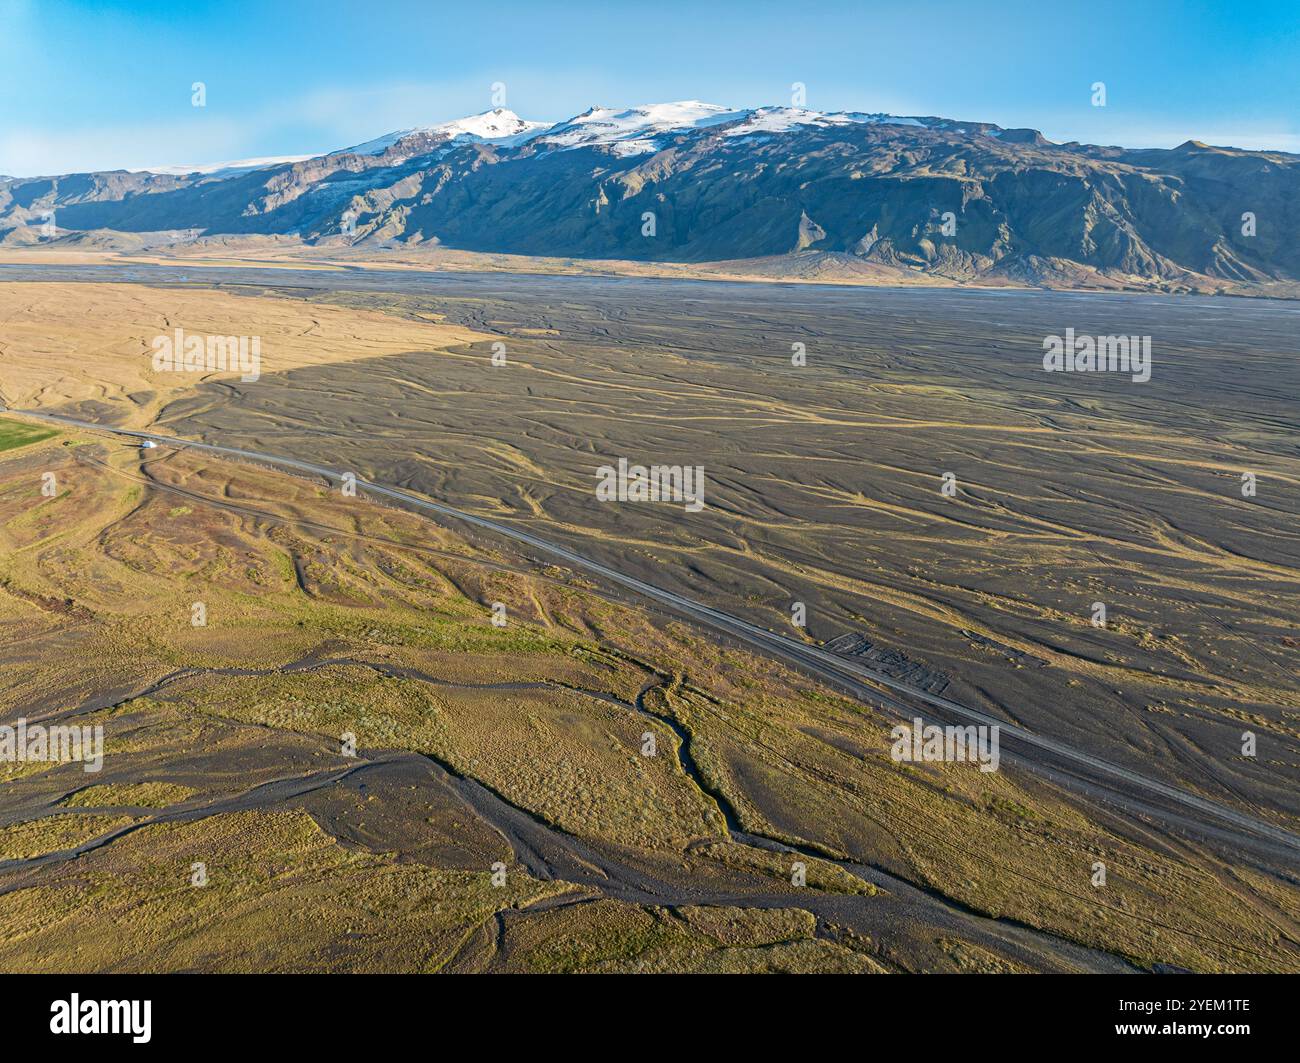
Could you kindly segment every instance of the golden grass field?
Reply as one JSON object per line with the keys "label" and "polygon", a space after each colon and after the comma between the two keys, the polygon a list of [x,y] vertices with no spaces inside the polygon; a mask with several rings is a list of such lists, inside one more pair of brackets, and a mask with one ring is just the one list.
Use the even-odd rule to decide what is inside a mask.
{"label": "golden grass field", "polygon": [[237,380],[238,372],[160,372],[153,370],[151,340],[180,326],[188,333],[261,337],[261,373],[281,373],[308,366],[366,359],[416,350],[435,350],[488,337],[435,321],[414,322],[377,314],[306,306],[204,290],[155,289],[131,284],[44,284],[0,285],[0,321],[5,322],[0,351],[4,366],[3,400],[10,408],[50,409],[70,404],[101,409],[124,426],[145,427],[153,423],[169,401],[203,381]]}

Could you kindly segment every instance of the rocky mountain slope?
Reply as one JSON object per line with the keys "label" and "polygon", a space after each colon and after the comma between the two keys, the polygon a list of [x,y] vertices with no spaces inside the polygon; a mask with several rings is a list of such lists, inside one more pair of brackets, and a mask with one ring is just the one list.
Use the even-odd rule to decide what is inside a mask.
{"label": "rocky mountain slope", "polygon": [[617,110],[597,107],[551,127],[499,110],[441,125],[405,130],[320,157],[169,173],[120,171],[0,180],[0,242],[144,245],[222,235],[287,235],[311,244],[439,245],[473,251],[668,262],[710,262],[821,252],[846,261],[964,280],[995,279],[1069,283],[1085,276],[1177,286],[1208,278],[1246,284],[1300,280],[1300,155],[1185,144],[1173,149],[1131,149],[1050,142],[1033,130],[940,119],[780,108],[734,109],[690,101]]}

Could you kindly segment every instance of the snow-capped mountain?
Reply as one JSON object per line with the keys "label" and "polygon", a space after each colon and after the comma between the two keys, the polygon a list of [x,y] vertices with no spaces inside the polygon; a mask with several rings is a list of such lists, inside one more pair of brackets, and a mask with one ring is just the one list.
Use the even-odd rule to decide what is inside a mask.
{"label": "snow-capped mountain", "polygon": [[651,153],[661,149],[666,135],[688,130],[727,125],[724,135],[737,136],[787,132],[801,126],[826,127],[836,125],[882,123],[918,126],[926,125],[924,119],[852,112],[823,112],[791,107],[763,107],[755,109],[739,109],[692,100],[638,106],[621,111],[597,106],[567,121],[559,123],[536,135],[538,143],[555,149],[606,146],[617,156],[626,157]]}
{"label": "snow-capped mountain", "polygon": [[[1171,151],[1051,143],[1034,130],[938,118],[772,106],[739,108],[691,100],[623,108],[595,107],[557,124],[526,120],[505,108],[395,133],[308,159],[257,160],[138,173],[121,171],[0,181],[0,244],[48,241],[41,219],[54,213],[58,239],[133,242],[202,236],[270,235],[316,243],[438,244],[467,250],[538,255],[673,261],[734,260],[820,253],[876,273],[934,273],[956,279],[987,277],[1052,284],[1148,282],[1173,288],[1217,278],[1236,283],[1300,278],[1300,244],[1288,237],[1299,229],[1300,156],[1210,147],[1192,140]],[[1243,237],[1243,203],[1271,224]]]}
{"label": "snow-capped mountain", "polygon": [[551,148],[562,149],[608,145],[618,157],[657,151],[662,134],[689,129],[699,129],[741,119],[752,113],[694,100],[671,103],[643,105],[620,111],[603,107],[593,107],[569,120],[555,125],[538,135],[539,142]]}
{"label": "snow-capped mountain", "polygon": [[839,125],[880,123],[897,125],[926,126],[926,121],[912,117],[898,117],[882,113],[870,114],[855,112],[821,112],[792,107],[764,107],[748,112],[746,118],[727,132],[728,136],[739,136],[767,133],[787,132],[799,126],[825,127]]}
{"label": "snow-capped mountain", "polygon": [[476,115],[432,125],[397,131],[342,150],[333,154],[347,153],[370,155],[381,155],[399,142],[417,138],[429,141],[477,141],[494,142],[503,146],[512,146],[547,128],[549,123],[526,121],[509,109],[497,108]]}
{"label": "snow-capped mountain", "polygon": [[[725,135],[736,136],[788,132],[801,126],[820,127],[877,123],[922,126],[937,120],[853,112],[823,112],[791,107],[735,108],[693,100],[635,106],[624,110],[597,106],[560,123],[525,120],[509,109],[497,108],[459,119],[395,131],[365,142],[328,153],[381,156],[394,150],[408,158],[440,146],[474,142],[489,143],[501,148],[514,147],[534,138],[551,151],[590,147],[605,148],[618,157],[640,156],[660,150],[666,136],[688,130],[727,125]],[[250,170],[305,161],[317,156],[298,155],[260,158],[199,165],[166,165],[133,172],[180,176],[196,173],[208,176],[226,176]],[[993,129],[997,127],[966,124],[972,129]]]}
{"label": "snow-capped mountain", "polygon": [[823,112],[791,107],[734,108],[693,100],[635,106],[624,110],[595,106],[574,117],[555,124],[524,120],[510,110],[500,109],[444,123],[398,131],[349,148],[342,152],[378,156],[399,143],[420,139],[429,142],[464,140],[491,142],[501,146],[515,146],[532,139],[551,151],[601,146],[620,158],[659,151],[667,134],[727,125],[726,136],[787,132],[799,126],[823,126],[878,123],[923,126],[925,119],[853,112]]}

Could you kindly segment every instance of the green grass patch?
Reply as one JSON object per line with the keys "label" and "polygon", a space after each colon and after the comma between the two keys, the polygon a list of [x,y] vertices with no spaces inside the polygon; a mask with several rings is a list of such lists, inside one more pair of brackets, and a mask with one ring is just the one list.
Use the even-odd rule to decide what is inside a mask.
{"label": "green grass patch", "polygon": [[0,452],[9,450],[41,441],[57,435],[57,430],[6,419],[0,419]]}

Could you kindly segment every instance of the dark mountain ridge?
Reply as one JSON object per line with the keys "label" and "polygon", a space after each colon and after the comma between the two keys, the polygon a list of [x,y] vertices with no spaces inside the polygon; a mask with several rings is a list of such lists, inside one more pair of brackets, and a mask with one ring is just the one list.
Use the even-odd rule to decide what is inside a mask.
{"label": "dark mountain ridge", "polygon": [[310,244],[438,245],[470,251],[665,262],[709,262],[817,252],[969,282],[990,276],[1039,282],[1084,271],[1111,278],[1176,283],[1203,278],[1249,283],[1300,280],[1300,155],[1212,147],[1191,140],[1173,149],[1132,149],[1047,141],[1036,131],[938,119],[827,115],[776,108],[734,112],[693,102],[614,112],[599,107],[543,131],[501,110],[468,122],[508,114],[515,135],[485,138],[445,131],[453,125],[394,134],[369,145],[295,162],[185,174],[116,171],[0,181],[0,239],[9,244],[84,240],[87,233],[170,234],[173,241],[225,235],[289,236]]}

